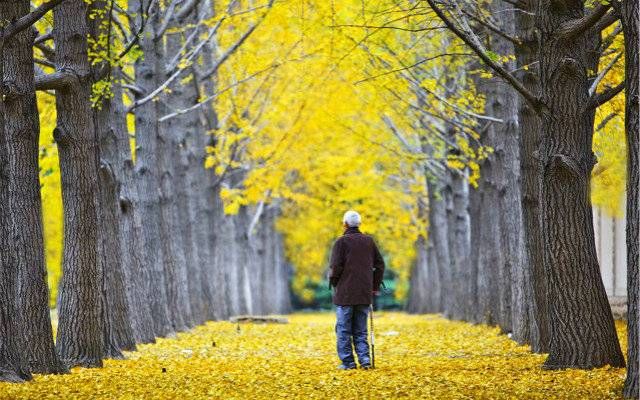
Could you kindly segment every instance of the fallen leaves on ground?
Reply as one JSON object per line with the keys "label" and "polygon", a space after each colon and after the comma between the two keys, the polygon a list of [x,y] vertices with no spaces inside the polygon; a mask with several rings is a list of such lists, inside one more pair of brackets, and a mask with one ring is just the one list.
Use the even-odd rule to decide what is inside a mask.
{"label": "fallen leaves on ground", "polygon": [[[449,321],[434,315],[413,316],[400,313],[376,313],[376,370],[337,371],[339,362],[335,354],[334,316],[328,313],[294,314],[288,324],[233,324],[229,322],[211,322],[173,338],[159,339],[156,344],[139,346],[139,351],[127,354],[127,360],[108,360],[102,369],[74,369],[71,374],[52,376],[37,375],[33,381],[23,384],[0,383],[0,399],[267,399],[288,398],[313,399],[379,399],[383,398],[444,399],[619,399],[625,373],[624,369],[606,368],[591,370],[542,371],[541,366],[546,356],[531,354],[527,346],[519,346],[493,328]],[[618,323],[618,330],[624,346],[626,337],[623,323]]]}

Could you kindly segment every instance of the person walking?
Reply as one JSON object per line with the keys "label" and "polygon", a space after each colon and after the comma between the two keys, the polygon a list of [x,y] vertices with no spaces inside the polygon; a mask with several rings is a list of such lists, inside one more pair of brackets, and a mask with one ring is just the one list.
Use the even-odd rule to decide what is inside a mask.
{"label": "person walking", "polygon": [[337,352],[341,363],[338,368],[345,370],[357,368],[353,353],[353,345],[361,368],[368,369],[372,366],[369,351],[367,322],[368,312],[374,295],[378,295],[385,267],[384,261],[373,239],[360,231],[361,219],[360,215],[354,211],[347,211],[343,217],[344,233],[334,244],[331,255],[329,276],[330,286],[334,287],[333,296],[333,302],[336,307],[336,318]]}

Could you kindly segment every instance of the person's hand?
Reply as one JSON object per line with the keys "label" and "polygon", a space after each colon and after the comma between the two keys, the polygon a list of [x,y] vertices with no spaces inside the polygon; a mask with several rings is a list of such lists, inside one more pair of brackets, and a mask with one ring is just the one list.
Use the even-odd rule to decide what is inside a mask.
{"label": "person's hand", "polygon": [[375,290],[372,292],[373,296],[379,296],[380,294],[381,293],[377,290]]}

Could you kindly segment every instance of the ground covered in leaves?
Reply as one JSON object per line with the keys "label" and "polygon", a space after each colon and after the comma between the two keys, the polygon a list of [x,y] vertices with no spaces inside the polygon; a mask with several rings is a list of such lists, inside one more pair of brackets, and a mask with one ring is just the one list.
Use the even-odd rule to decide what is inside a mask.
{"label": "ground covered in leaves", "polygon": [[[494,328],[448,321],[436,316],[411,316],[399,313],[383,313],[376,321],[376,370],[338,371],[334,347],[333,314],[294,314],[285,325],[233,324],[229,322],[213,322],[172,338],[158,340],[156,344],[140,346],[139,352],[127,353],[127,360],[109,360],[103,369],[74,369],[71,374],[54,376],[36,376],[34,380],[25,384],[0,384],[0,399],[258,399],[262,398],[347,399],[417,398],[438,399],[619,399],[625,373],[624,369],[607,368],[595,370],[544,371],[540,368],[545,356],[529,354],[527,347],[518,346]],[[618,324],[619,332],[624,347],[626,337],[623,324]]]}

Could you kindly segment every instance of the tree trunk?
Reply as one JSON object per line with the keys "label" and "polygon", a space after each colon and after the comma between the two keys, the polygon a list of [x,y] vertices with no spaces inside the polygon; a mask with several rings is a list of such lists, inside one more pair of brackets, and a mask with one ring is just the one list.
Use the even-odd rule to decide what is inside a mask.
{"label": "tree trunk", "polygon": [[407,312],[415,314],[425,313],[427,309],[431,308],[430,302],[427,298],[429,297],[431,291],[428,287],[434,283],[428,279],[428,264],[426,242],[424,235],[419,235],[415,245],[417,255],[410,277],[410,286],[406,308]]}
{"label": "tree trunk", "polygon": [[[488,297],[483,300],[482,296],[490,295],[487,285],[492,282],[486,274],[491,272],[480,268],[479,260],[480,248],[485,244],[480,236],[482,223],[482,209],[483,193],[479,186],[474,188],[470,188],[469,195],[470,236],[470,267],[474,272],[475,278],[475,297],[477,300],[470,310],[470,317],[469,322],[478,324],[484,322],[484,314],[482,310],[487,309]],[[480,306],[484,300],[484,307]]]}
{"label": "tree trunk", "polygon": [[[158,166],[158,117],[156,101],[150,101],[137,108],[135,113],[136,159],[136,181],[137,191],[131,194],[137,194],[132,203],[140,208],[144,248],[141,256],[143,276],[142,282],[146,283],[149,304],[154,324],[155,336],[163,337],[172,334],[174,330],[169,318],[167,300],[163,253],[161,246],[161,223]],[[144,30],[140,37],[139,45],[144,55],[134,63],[136,84],[146,94],[151,93],[158,85],[157,73],[161,70],[161,51],[155,37],[155,28],[159,12],[158,3],[154,2],[147,17]],[[139,11],[144,9],[143,4],[140,0],[131,0],[129,9],[134,13],[138,13],[138,20],[141,16]]]}
{"label": "tree trunk", "polygon": [[559,11],[550,0],[543,0],[539,6],[537,25],[540,31],[541,99],[550,111],[544,113],[542,123],[542,149],[541,153],[543,168],[542,193],[543,205],[542,210],[543,234],[546,242],[544,263],[549,282],[548,289],[550,304],[551,338],[550,353],[545,363],[545,368],[554,369],[574,367],[591,368],[609,365],[617,367],[625,366],[607,297],[601,277],[596,254],[590,193],[590,175],[596,159],[592,151],[593,113],[586,110],[589,100],[588,70],[593,69],[595,48],[600,42],[594,34],[586,34],[570,40],[564,39],[556,32],[562,23],[570,23],[584,14],[582,1],[564,5],[570,9]]}
{"label": "tree trunk", "polygon": [[[488,115],[501,119],[502,123],[490,125],[488,129],[497,131],[493,136],[496,140],[492,145],[494,151],[496,175],[496,186],[499,202],[495,205],[499,208],[500,218],[496,221],[500,227],[500,243],[502,251],[502,263],[503,278],[500,282],[501,292],[501,325],[503,330],[512,332],[512,338],[520,344],[528,343],[529,338],[528,305],[528,276],[522,246],[524,245],[519,166],[519,147],[517,109],[518,97],[514,90],[505,82],[499,79],[491,80],[485,108]],[[491,3],[490,10],[492,14],[499,15],[499,27],[506,32],[514,32],[514,13],[512,5],[502,1]],[[498,35],[493,35],[491,39],[491,47],[495,53],[505,56],[514,55],[514,46],[510,41]],[[512,70],[516,66],[512,61],[505,64]]]}
{"label": "tree trunk", "polygon": [[[131,324],[130,309],[126,293],[123,266],[121,241],[122,223],[119,200],[121,183],[115,170],[124,167],[122,160],[126,157],[117,146],[118,138],[128,133],[117,131],[124,125],[115,119],[125,117],[121,114],[115,114],[112,110],[112,100],[105,93],[93,110],[93,118],[98,146],[98,156],[97,163],[99,184],[98,205],[98,262],[103,276],[102,301],[103,329],[104,333],[104,356],[111,358],[123,358],[121,350],[134,350],[136,346]],[[97,45],[94,51],[109,52],[109,45],[100,41],[101,37],[108,37],[109,31],[107,13],[109,9],[107,1],[97,0],[91,4],[93,18],[88,20],[91,36]],[[94,82],[99,82],[103,70],[111,67],[107,61],[92,65]],[[116,88],[113,101],[122,101],[120,91]],[[111,72],[104,79],[111,80]],[[115,98],[116,94],[120,95],[120,99]]]}
{"label": "tree trunk", "polygon": [[[138,197],[135,179],[135,172],[126,120],[126,110],[123,103],[123,94],[120,85],[115,84],[112,88],[114,96],[111,103],[112,109],[112,123],[114,127],[114,154],[123,158],[113,162],[115,166],[113,170],[120,184],[119,203],[119,217],[121,225],[120,241],[125,289],[129,306],[129,316],[134,338],[136,343],[150,343],[155,342],[154,327],[149,302],[147,274],[142,270],[143,264],[141,257],[143,253],[142,232],[142,222],[139,204],[132,201]],[[115,80],[122,79],[121,72],[114,68],[113,72]],[[123,343],[122,348],[127,349]]]}
{"label": "tree trunk", "polygon": [[[27,370],[37,373],[55,373],[64,370],[55,352],[49,306],[49,292],[47,284],[47,273],[45,264],[39,174],[39,124],[34,81],[33,45],[34,33],[31,29],[25,29],[4,45],[4,74],[2,78],[7,90],[5,102],[5,133],[0,140],[1,145],[7,153],[8,199],[8,212],[19,277],[16,298],[24,321],[19,340],[24,351]],[[30,12],[30,1],[17,1],[14,5],[4,6],[1,15],[8,20],[16,19]]]}
{"label": "tree trunk", "polygon": [[[503,280],[503,272],[500,266],[504,265],[499,224],[500,217],[498,208],[499,202],[498,194],[495,182],[494,155],[490,155],[483,163],[481,167],[481,177],[477,190],[481,198],[477,200],[482,204],[475,206],[480,209],[476,223],[478,232],[476,239],[480,241],[477,257],[478,281],[478,296],[477,315],[480,322],[490,325],[499,324],[503,326],[504,320],[501,306],[505,299],[503,286],[508,283]],[[481,139],[483,145],[489,145],[494,141],[486,136],[496,134],[492,129],[484,133]]]}
{"label": "tree trunk", "polygon": [[[187,173],[188,161],[186,157],[188,142],[193,134],[193,127],[197,122],[193,115],[186,114],[160,124],[159,157],[161,175],[162,211],[162,245],[167,277],[167,290],[170,312],[177,330],[183,330],[188,327],[203,323],[201,296],[201,281],[192,236],[194,218],[191,211],[189,187]],[[171,86],[171,109],[163,100],[159,106],[161,110],[168,111],[174,108],[183,109],[194,104],[195,98],[192,82],[184,84],[178,82]],[[183,39],[182,32],[178,31],[167,34],[165,54],[177,54],[181,48]],[[191,13],[180,20],[173,19],[171,27],[186,26],[194,21]],[[162,75],[166,78],[170,71]],[[192,31],[188,30],[187,35]]]}
{"label": "tree trunk", "polygon": [[[16,300],[18,289],[18,274],[17,257],[15,253],[15,248],[11,242],[9,199],[9,158],[5,141],[5,110],[6,92],[4,82],[0,80],[0,381],[11,382],[22,382],[32,378],[20,356],[18,338],[21,333],[20,314]],[[3,15],[10,13],[12,8],[17,8],[13,11],[22,11],[13,4],[0,3],[0,10]],[[4,42],[2,35],[4,30],[0,29],[0,60],[4,61]],[[0,76],[4,81],[4,62],[0,62]]]}
{"label": "tree trunk", "polygon": [[97,263],[97,203],[98,179],[96,167],[96,152],[97,146],[90,102],[91,90],[91,79],[87,48],[86,3],[81,0],[67,0],[55,8],[53,35],[56,48],[55,57],[56,70],[72,74],[75,78],[72,83],[56,92],[57,125],[54,131],[54,137],[59,149],[64,219],[63,275],[61,285],[61,295],[57,341],[56,345],[62,361],[67,367],[78,366],[94,367],[102,365],[103,349],[100,297],[102,279]]}
{"label": "tree trunk", "polygon": [[[529,322],[530,342],[533,353],[548,353],[550,338],[546,286],[547,278],[544,271],[544,238],[542,233],[541,206],[540,201],[542,178],[542,170],[539,156],[541,137],[540,118],[527,101],[519,99],[518,119],[519,123],[521,191],[524,233],[523,246],[524,246],[526,267],[525,271],[529,278]],[[515,19],[516,31],[523,40],[521,44],[515,47],[518,79],[533,93],[539,93],[539,67],[536,61],[538,44],[534,32],[534,18],[530,13],[534,12],[533,0],[527,0],[524,12],[518,12]]]}
{"label": "tree trunk", "polygon": [[627,291],[628,310],[627,317],[628,325],[627,329],[628,337],[627,377],[624,386],[624,396],[628,398],[640,398],[639,379],[639,332],[640,326],[639,322],[640,268],[640,256],[639,252],[640,240],[640,106],[639,98],[640,90],[639,70],[640,66],[640,6],[636,0],[626,0],[621,3],[620,12],[625,38],[625,62],[626,96],[625,118],[627,145],[627,212],[626,216],[627,268]]}
{"label": "tree trunk", "polygon": [[449,318],[460,320],[464,320],[470,307],[469,289],[471,279],[469,265],[469,229],[468,206],[468,183],[463,171],[451,171],[450,176],[450,184],[447,191],[449,196],[447,212],[448,216],[448,242],[451,265],[451,282],[455,295],[447,312]]}
{"label": "tree trunk", "polygon": [[439,274],[438,279],[440,283],[440,294],[438,311],[444,313],[450,301],[450,297],[452,285],[449,249],[447,240],[448,236],[447,232],[448,228],[446,204],[446,200],[440,197],[443,193],[444,183],[439,181],[432,182],[428,180],[427,185],[429,204],[429,239],[431,243],[430,249],[433,253],[431,260],[432,265],[437,265],[437,270]]}

